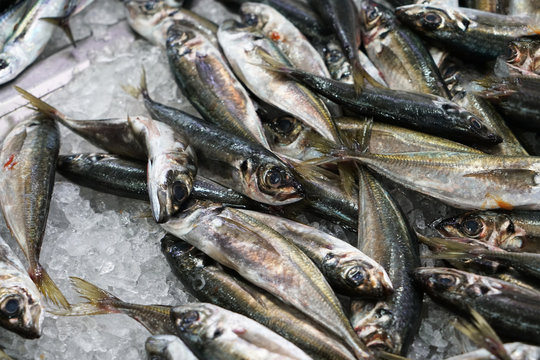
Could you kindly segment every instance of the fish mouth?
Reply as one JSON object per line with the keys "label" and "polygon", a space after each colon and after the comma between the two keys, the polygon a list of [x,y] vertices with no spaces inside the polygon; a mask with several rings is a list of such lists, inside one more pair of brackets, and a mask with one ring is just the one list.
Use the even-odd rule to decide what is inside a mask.
{"label": "fish mouth", "polygon": [[374,325],[366,325],[356,329],[355,329],[358,335],[363,341],[368,348],[372,349],[376,349],[386,351],[392,351],[393,347],[392,340],[384,330]]}

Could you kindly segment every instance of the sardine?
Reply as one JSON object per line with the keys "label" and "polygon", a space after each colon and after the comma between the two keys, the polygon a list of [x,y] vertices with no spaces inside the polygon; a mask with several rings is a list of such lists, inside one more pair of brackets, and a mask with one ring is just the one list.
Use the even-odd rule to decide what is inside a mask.
{"label": "sardine", "polygon": [[54,120],[41,116],[18,123],[5,138],[0,153],[0,184],[0,204],[6,223],[12,234],[19,244],[29,264],[28,273],[42,294],[55,304],[68,308],[70,305],[39,262],[40,252],[45,231],[54,182],[56,161],[60,145],[60,138],[58,128]]}
{"label": "sardine", "polygon": [[26,272],[22,264],[4,240],[0,236],[0,272],[2,279],[0,282],[0,326],[7,330],[12,331],[25,338],[31,339],[40,337],[42,332],[42,325],[44,317],[44,311],[39,291]]}
{"label": "sardine", "polygon": [[292,203],[303,199],[303,190],[294,172],[282,161],[261,145],[254,143],[221,129],[210,123],[192,116],[180,110],[153,101],[148,94],[145,77],[143,76],[140,90],[146,107],[155,120],[164,122],[170,126],[177,132],[189,139],[197,154],[201,170],[210,169],[213,175],[211,179],[262,203],[273,205],[282,205]]}
{"label": "sardine", "polygon": [[359,15],[362,20],[362,36],[364,45],[370,58],[381,72],[387,84],[393,89],[421,92],[443,97],[449,99],[450,94],[430,54],[418,36],[406,27],[400,24],[395,17],[394,11],[373,0],[362,1]]}
{"label": "sardine", "polygon": [[39,19],[45,17],[57,17],[63,15],[66,6],[69,0],[36,0],[28,10],[24,16],[18,23],[12,34],[6,40],[0,56],[0,84],[3,84],[17,77],[23,71],[34,62],[44,49],[51,36],[55,26]]}
{"label": "sardine", "polygon": [[178,360],[195,359],[195,357],[186,345],[182,341],[179,337],[172,335],[154,335],[146,339],[145,348],[147,356],[147,360]]}
{"label": "sardine", "polygon": [[535,344],[540,343],[540,292],[511,284],[507,282],[454,269],[446,268],[418,268],[416,272],[416,278],[428,294],[436,301],[453,311],[466,312],[468,308],[473,308],[484,317],[500,336],[510,339],[517,339]]}
{"label": "sardine", "polygon": [[307,360],[312,359],[293,344],[262,325],[244,316],[207,303],[194,303],[174,307],[171,311],[171,318],[175,325],[177,335],[202,359],[218,359],[239,360],[248,358],[255,360],[290,360],[294,359],[301,360]]}
{"label": "sardine", "polygon": [[410,231],[405,219],[400,210],[387,192],[365,169],[361,169],[359,184],[359,211],[358,248],[385,268],[394,287],[394,292],[387,299],[376,301],[371,301],[359,298],[354,298],[351,304],[351,322],[357,334],[370,349],[377,349],[396,354],[405,354],[420,324],[419,317],[422,304],[422,293],[415,287],[412,272],[419,264],[418,245],[414,234]]}
{"label": "sardine", "polygon": [[531,25],[535,25],[531,18],[520,18],[465,8],[450,8],[452,7],[416,4],[396,8],[396,15],[402,22],[418,31],[423,35],[444,44],[451,50],[457,53],[470,55],[476,60],[489,60],[505,53],[509,41],[524,36],[535,35]]}
{"label": "sardine", "polygon": [[519,251],[540,253],[540,214],[532,211],[494,212],[487,211],[485,212],[469,212],[437,221],[435,227],[444,237],[462,237],[473,238],[508,251]]}
{"label": "sardine", "polygon": [[307,256],[290,242],[272,229],[253,218],[235,209],[224,207],[220,204],[196,202],[176,218],[161,224],[166,231],[188,242],[223,265],[233,269],[247,280],[271,293],[286,303],[293,306],[334,334],[340,336],[359,359],[367,359],[372,357],[364,350],[364,346],[357,337],[345,316],[337,298],[320,272]]}
{"label": "sardine", "polygon": [[264,291],[250,284],[239,276],[224,269],[212,259],[187,243],[168,234],[161,240],[162,250],[174,273],[199,301],[208,302],[252,318],[295,344],[315,359],[351,360],[355,358],[338,339],[313,322],[301,312],[286,304]]}
{"label": "sardine", "polygon": [[180,88],[191,103],[206,120],[247,139],[261,143],[265,147],[269,148],[262,125],[250,96],[236,77],[218,48],[202,34],[195,30],[180,24],[170,25],[167,35],[167,53],[171,69]]}

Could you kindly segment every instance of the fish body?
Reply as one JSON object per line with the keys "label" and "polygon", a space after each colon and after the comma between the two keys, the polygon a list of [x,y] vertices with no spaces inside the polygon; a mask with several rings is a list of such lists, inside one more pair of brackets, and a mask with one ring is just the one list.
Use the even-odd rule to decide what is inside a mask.
{"label": "fish body", "polygon": [[259,98],[275,106],[285,112],[299,119],[313,128],[327,139],[336,142],[340,142],[338,131],[326,106],[316,95],[300,84],[278,75],[274,72],[259,65],[264,65],[263,55],[269,56],[290,66],[290,62],[274,43],[259,32],[231,20],[223,23],[220,27],[218,33],[218,40],[229,62],[235,73],[246,86]]}
{"label": "fish body", "polygon": [[30,1],[26,0],[19,0],[14,2],[3,11],[0,14],[0,49],[2,49],[5,41],[10,37],[16,26],[20,20],[24,15]]}
{"label": "fish body", "polygon": [[26,272],[22,264],[4,240],[0,237],[0,273],[2,276],[0,283],[0,326],[7,330],[12,331],[25,338],[31,339],[40,337],[42,332],[42,325],[44,317],[44,311],[39,291]]}
{"label": "fish body", "polygon": [[257,220],[237,210],[212,203],[195,203],[178,217],[161,225],[166,231],[188,242],[221,264],[236,271],[247,280],[276,296],[281,300],[297,309],[336,335],[340,336],[358,358],[371,358],[357,338],[343,312],[337,298],[320,272],[310,259],[288,240]]}
{"label": "fish body", "polygon": [[57,17],[63,15],[69,0],[38,0],[33,3],[19,23],[16,28],[6,40],[0,56],[0,84],[3,84],[14,79],[25,69],[35,61],[38,56],[42,53],[54,30],[54,26],[48,22],[40,20],[40,18],[49,17]]}
{"label": "fish body", "polygon": [[2,185],[0,189],[0,204],[6,223],[12,234],[19,244],[29,264],[28,273],[42,293],[56,304],[68,307],[67,301],[38,261],[46,226],[49,209],[54,183],[56,161],[60,145],[60,138],[58,128],[54,120],[39,116],[18,123],[11,131],[4,140],[0,153],[0,181]]}
{"label": "fish body", "polygon": [[354,357],[338,339],[319,326],[315,324],[299,311],[281,301],[264,291],[250,284],[237,275],[223,268],[209,257],[185,242],[167,234],[162,240],[162,251],[165,255],[173,271],[191,293],[196,296],[199,301],[208,302],[249,317],[267,327],[295,344],[315,359],[354,359]]}
{"label": "fish body", "polygon": [[422,302],[422,294],[415,286],[412,272],[419,264],[418,244],[415,236],[409,229],[408,225],[400,210],[390,196],[382,187],[366,170],[362,169],[360,174],[359,187],[359,211],[358,248],[386,269],[395,291],[386,298],[377,301],[358,298],[353,298],[351,305],[351,322],[357,334],[369,348],[379,349],[396,354],[404,354],[417,331]]}
{"label": "fish body", "polygon": [[406,27],[398,23],[392,10],[372,0],[362,2],[360,9],[360,17],[365,20],[362,23],[362,32],[363,42],[369,56],[374,62],[383,75],[386,82],[392,89],[422,92],[450,99],[450,94],[429,52],[417,35]]}
{"label": "fish body", "polygon": [[235,359],[274,360],[282,359],[287,360],[307,360],[312,359],[296,346],[262,325],[244,316],[207,303],[194,303],[175,307],[171,311],[171,317],[176,327],[176,334],[201,358],[212,360],[231,360]]}
{"label": "fish body", "polygon": [[173,335],[154,335],[146,339],[145,348],[148,360],[176,360],[195,359],[195,357],[183,342],[181,339]]}
{"label": "fish body", "polygon": [[269,147],[265,137],[263,127],[248,93],[229,67],[219,48],[202,34],[198,32],[180,24],[176,24],[169,27],[167,34],[167,53],[172,71],[179,86],[188,99],[205,119],[221,127],[253,141],[257,141],[267,148]]}
{"label": "fish body", "polygon": [[276,216],[250,210],[240,209],[241,211],[263,223],[267,224],[281,235],[290,240],[312,260],[319,268],[328,281],[338,292],[352,296],[382,298],[393,292],[392,284],[385,270],[380,265],[353,246],[346,242],[313,227]]}
{"label": "fish body", "polygon": [[448,268],[418,268],[415,275],[418,282],[435,301],[455,311],[466,312],[469,307],[479,312],[502,338],[517,339],[535,344],[539,344],[540,334],[540,292],[515,285],[497,279]]}

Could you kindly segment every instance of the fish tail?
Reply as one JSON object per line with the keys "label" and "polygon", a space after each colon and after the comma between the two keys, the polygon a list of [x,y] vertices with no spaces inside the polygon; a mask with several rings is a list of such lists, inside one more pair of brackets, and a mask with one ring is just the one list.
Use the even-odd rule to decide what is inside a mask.
{"label": "fish tail", "polygon": [[42,266],[38,264],[35,268],[30,271],[30,277],[34,282],[41,293],[54,304],[57,306],[61,306],[65,309],[69,309],[71,305],[69,303],[61,291],[50,277],[46,271]]}
{"label": "fish tail", "polygon": [[257,65],[268,69],[272,71],[287,74],[292,73],[296,70],[294,68],[283,63],[273,58],[270,54],[260,47],[256,47],[256,52],[263,60],[267,64],[257,64]]}
{"label": "fish tail", "polygon": [[70,16],[70,14],[67,15],[59,17],[44,17],[39,20],[43,20],[59,27],[62,29],[68,38],[71,44],[75,47],[76,47],[76,43],[74,38],[72,32],[69,22]]}
{"label": "fish tail", "polygon": [[49,117],[62,121],[66,119],[65,115],[52,106],[35,96],[29,92],[17,86],[14,86],[17,91],[27,100],[28,100],[33,107],[38,111],[43,114]]}
{"label": "fish tail", "polygon": [[129,85],[123,85],[121,86],[124,91],[135,98],[137,98],[142,95],[144,99],[145,99],[149,100],[150,98],[148,91],[146,76],[146,72],[144,68],[144,66],[142,69],[140,82],[139,87],[137,87]]}

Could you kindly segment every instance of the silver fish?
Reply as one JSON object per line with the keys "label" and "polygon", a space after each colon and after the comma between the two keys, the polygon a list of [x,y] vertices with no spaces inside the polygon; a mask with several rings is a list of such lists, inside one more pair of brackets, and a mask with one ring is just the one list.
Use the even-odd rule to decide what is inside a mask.
{"label": "silver fish", "polygon": [[178,360],[195,359],[195,357],[179,337],[172,335],[153,335],[146,340],[145,347],[148,360]]}

